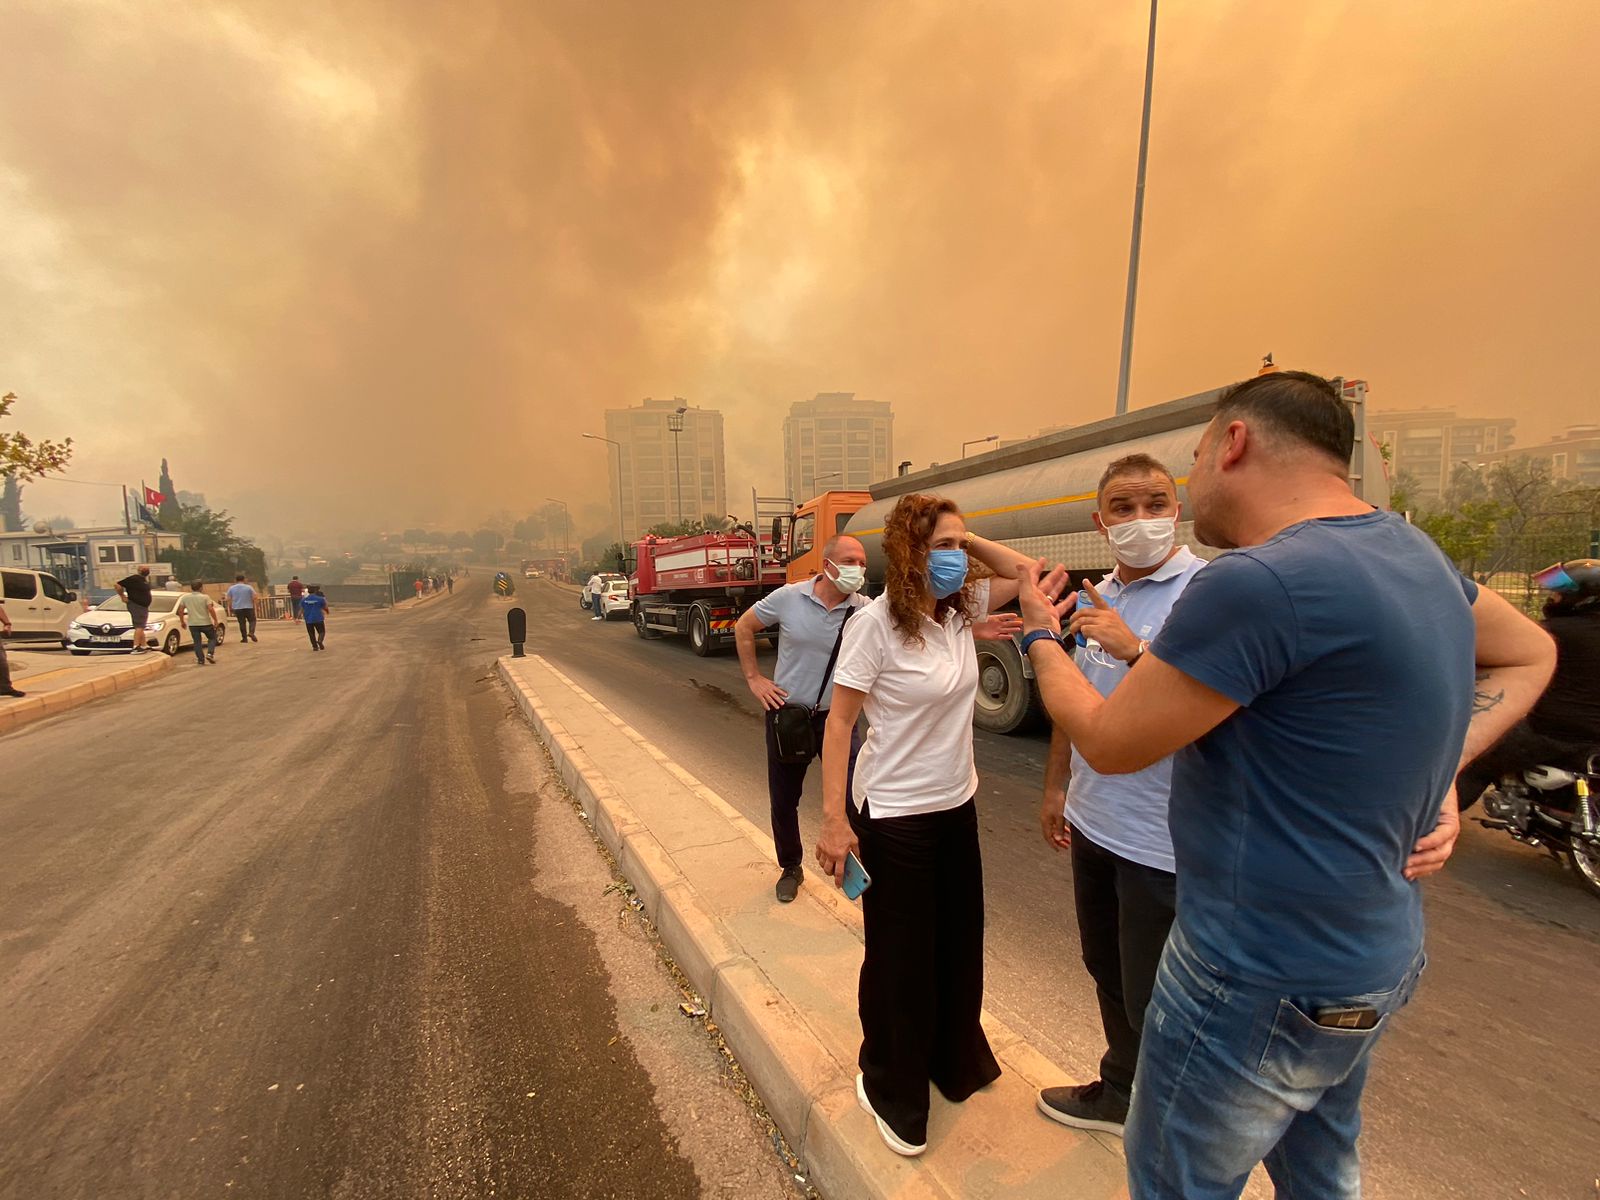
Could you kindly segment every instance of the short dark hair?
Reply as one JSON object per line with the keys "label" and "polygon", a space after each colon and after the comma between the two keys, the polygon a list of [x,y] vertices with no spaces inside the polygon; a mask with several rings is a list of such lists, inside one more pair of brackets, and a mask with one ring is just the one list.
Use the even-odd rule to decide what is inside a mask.
{"label": "short dark hair", "polygon": [[1354,419],[1336,387],[1327,379],[1307,372],[1282,370],[1250,378],[1229,388],[1219,401],[1216,417],[1222,424],[1241,417],[1253,419],[1271,433],[1281,434],[1337,460],[1346,470],[1354,447],[1355,435]]}
{"label": "short dark hair", "polygon": [[1098,504],[1103,493],[1108,484],[1115,479],[1126,476],[1151,474],[1165,476],[1173,485],[1176,491],[1176,479],[1168,467],[1153,456],[1142,452],[1136,452],[1113,460],[1105,469],[1097,485],[1096,500]]}
{"label": "short dark hair", "polygon": [[204,581],[197,579],[191,582],[191,590],[197,592],[202,590]]}
{"label": "short dark hair", "polygon": [[241,582],[245,580],[245,576],[242,572],[236,575],[236,581]]}

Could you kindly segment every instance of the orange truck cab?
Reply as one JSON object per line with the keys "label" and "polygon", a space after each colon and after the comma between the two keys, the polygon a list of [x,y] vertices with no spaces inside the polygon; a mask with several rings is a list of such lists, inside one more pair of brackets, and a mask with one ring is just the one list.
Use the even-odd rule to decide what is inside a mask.
{"label": "orange truck cab", "polygon": [[799,506],[789,520],[782,540],[786,562],[786,580],[791,583],[811,578],[822,572],[822,549],[830,539],[840,533],[848,532],[846,527],[851,517],[872,502],[871,493],[864,491],[828,491]]}

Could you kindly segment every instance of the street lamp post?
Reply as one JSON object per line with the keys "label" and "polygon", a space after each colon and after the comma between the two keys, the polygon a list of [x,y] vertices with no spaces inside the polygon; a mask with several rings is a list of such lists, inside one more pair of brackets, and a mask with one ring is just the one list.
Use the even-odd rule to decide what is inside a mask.
{"label": "street lamp post", "polygon": [[678,524],[682,524],[684,520],[682,503],[679,437],[685,426],[686,407],[680,407],[667,417],[667,426],[674,439],[674,469]]}
{"label": "street lamp post", "polygon": [[1153,71],[1156,42],[1157,0],[1151,0],[1149,29],[1140,139],[1122,342],[1115,412],[1118,416],[1126,413],[1141,236],[1152,95]]}
{"label": "street lamp post", "polygon": [[547,497],[547,501],[558,504],[563,508],[563,552],[564,560],[570,553],[570,512],[565,501],[551,497]]}
{"label": "street lamp post", "polygon": [[970,445],[991,443],[998,440],[998,435],[991,435],[986,437],[970,440],[963,443],[961,449],[961,457],[964,459],[967,455],[967,449]]}
{"label": "street lamp post", "polygon": [[622,490],[621,485],[622,444],[615,440],[598,435],[584,433],[580,436],[586,439],[604,442],[617,449],[617,515],[619,540],[618,544],[625,547],[626,543],[623,515]]}

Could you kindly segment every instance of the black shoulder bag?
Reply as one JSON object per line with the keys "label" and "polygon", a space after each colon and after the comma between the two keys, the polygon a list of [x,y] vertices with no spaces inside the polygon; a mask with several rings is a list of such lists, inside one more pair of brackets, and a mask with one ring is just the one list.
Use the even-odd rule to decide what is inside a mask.
{"label": "black shoulder bag", "polygon": [[852,605],[846,612],[827,665],[815,704],[811,706],[789,702],[783,705],[772,714],[777,761],[789,765],[804,765],[820,752],[813,719],[822,698],[825,694],[841,647],[845,627],[856,606]]}

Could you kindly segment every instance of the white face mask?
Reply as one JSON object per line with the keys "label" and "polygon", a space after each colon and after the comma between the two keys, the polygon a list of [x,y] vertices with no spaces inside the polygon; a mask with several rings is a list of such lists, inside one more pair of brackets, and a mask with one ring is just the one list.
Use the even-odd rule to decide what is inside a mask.
{"label": "white face mask", "polygon": [[1107,525],[1105,530],[1119,562],[1134,568],[1151,567],[1161,562],[1171,553],[1175,540],[1176,518],[1151,518],[1130,521],[1114,525]]}
{"label": "white face mask", "polygon": [[864,566],[856,565],[841,565],[828,560],[829,565],[833,566],[838,575],[831,580],[839,590],[847,595],[856,593],[866,583],[866,572]]}

